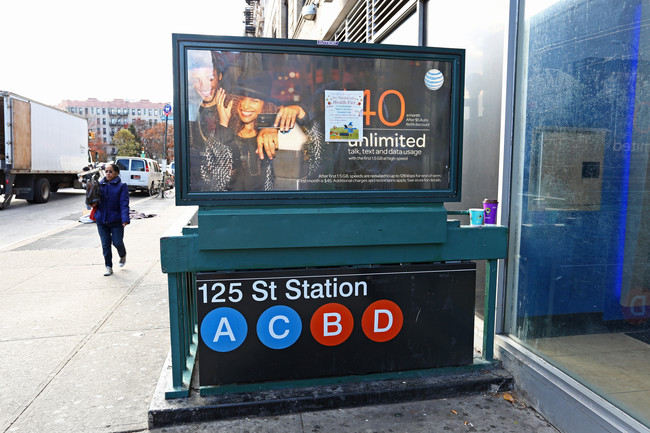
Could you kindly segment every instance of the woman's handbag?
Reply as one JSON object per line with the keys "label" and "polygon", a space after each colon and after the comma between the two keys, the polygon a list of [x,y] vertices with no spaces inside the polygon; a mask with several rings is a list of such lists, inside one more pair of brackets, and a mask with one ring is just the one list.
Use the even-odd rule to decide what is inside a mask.
{"label": "woman's handbag", "polygon": [[86,198],[86,206],[92,206],[95,204],[99,203],[101,197],[99,180],[98,179],[98,174],[95,174],[87,185]]}

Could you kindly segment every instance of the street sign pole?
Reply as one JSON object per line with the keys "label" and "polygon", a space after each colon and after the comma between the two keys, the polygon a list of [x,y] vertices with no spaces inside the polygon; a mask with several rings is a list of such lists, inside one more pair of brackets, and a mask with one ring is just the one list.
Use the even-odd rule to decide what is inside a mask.
{"label": "street sign pole", "polygon": [[166,104],[164,108],[165,120],[164,141],[164,148],[163,146],[164,152],[165,160],[167,160],[167,149],[166,145],[167,141],[167,130],[169,114],[170,114],[172,109],[170,104]]}
{"label": "street sign pole", "polygon": [[165,159],[167,159],[167,149],[166,145],[167,139],[167,129],[168,119],[168,115],[166,115],[165,117],[165,121],[164,140],[164,147],[163,147],[165,154]]}

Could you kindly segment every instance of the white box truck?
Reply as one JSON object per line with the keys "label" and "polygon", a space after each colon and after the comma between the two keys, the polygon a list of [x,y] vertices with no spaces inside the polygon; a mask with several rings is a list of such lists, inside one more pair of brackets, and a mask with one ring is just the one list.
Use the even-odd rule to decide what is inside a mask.
{"label": "white box truck", "polygon": [[82,188],[77,175],[89,164],[88,141],[88,127],[86,119],[6,91],[0,91],[0,210],[9,205],[13,196],[31,203],[44,203],[49,200],[51,192],[55,192],[60,188],[69,187]]}

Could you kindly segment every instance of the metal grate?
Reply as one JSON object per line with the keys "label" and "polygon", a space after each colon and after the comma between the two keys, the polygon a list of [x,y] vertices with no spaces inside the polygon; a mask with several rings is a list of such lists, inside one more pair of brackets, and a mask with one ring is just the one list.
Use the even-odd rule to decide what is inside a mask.
{"label": "metal grate", "polygon": [[385,27],[392,25],[393,20],[402,10],[406,5],[413,2],[406,0],[375,0],[372,10],[373,34],[374,35],[383,31]]}
{"label": "metal grate", "polygon": [[397,18],[411,12],[416,6],[417,0],[358,0],[335,33],[333,39],[337,41],[354,42],[364,43],[368,42],[373,43],[376,36],[384,32],[394,25]]}

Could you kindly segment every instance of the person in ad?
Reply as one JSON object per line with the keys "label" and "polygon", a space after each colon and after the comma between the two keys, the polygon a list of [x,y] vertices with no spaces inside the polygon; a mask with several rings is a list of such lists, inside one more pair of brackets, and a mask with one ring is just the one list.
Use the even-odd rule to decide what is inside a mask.
{"label": "person in ad", "polygon": [[216,91],[214,100],[219,124],[215,131],[207,137],[205,149],[201,157],[201,184],[204,189],[212,191],[270,191],[275,189],[275,177],[272,161],[280,144],[280,136],[288,133],[306,120],[307,112],[300,105],[283,105],[277,100],[271,97],[272,79],[268,73],[256,71],[243,71],[231,95],[221,88]]}
{"label": "person in ad", "polygon": [[235,90],[237,97],[227,103],[225,92],[219,91],[217,97],[217,104],[221,126],[226,127],[230,126],[230,133],[212,137],[207,141],[206,154],[201,169],[203,180],[212,190],[239,191],[266,191],[273,190],[274,175],[273,174],[272,159],[275,149],[270,150],[265,159],[257,140],[259,132],[256,121],[261,113],[277,113],[278,107],[270,95],[271,87],[271,78],[268,74],[257,72],[242,75]]}
{"label": "person in ad", "polygon": [[116,248],[120,258],[119,263],[120,268],[126,264],[126,250],[123,239],[124,235],[124,229],[130,222],[129,194],[127,185],[121,181],[117,164],[112,163],[105,166],[105,177],[100,180],[101,200],[92,206],[96,209],[95,216],[96,222],[102,246],[102,251],[106,268],[104,276],[109,276],[113,274],[112,248],[111,244]]}
{"label": "person in ad", "polygon": [[[224,143],[231,140],[231,134],[226,128],[237,129],[237,125],[229,125],[229,120],[237,122],[237,116],[223,119],[224,107],[233,103],[235,97],[222,87],[224,75],[228,69],[228,60],[217,51],[193,50],[188,52],[188,75],[189,83],[201,100],[195,119],[190,121],[190,188],[194,190],[214,189],[214,182],[209,187],[205,182],[205,177],[197,167],[202,167],[206,157],[206,145],[207,141]],[[286,132],[294,128],[297,120],[305,116],[305,110],[297,105],[281,106],[277,100],[273,111],[266,111],[276,115],[272,127],[263,129],[256,134],[257,154],[260,160],[273,159],[279,144],[278,132]],[[213,180],[224,176],[217,171],[224,167],[215,166],[216,172],[209,176]],[[216,190],[220,191],[229,190],[228,184],[218,183],[221,187]],[[221,101],[221,109],[216,105]],[[234,66],[233,71],[240,69]]]}
{"label": "person in ad", "polygon": [[220,86],[223,75],[223,65],[217,52],[193,50],[188,53],[188,76],[190,84],[201,100],[195,120],[190,122],[189,132],[190,136],[190,188],[201,188],[203,182],[199,171],[193,167],[199,167],[204,156],[206,142],[211,135],[220,134],[224,132],[220,122],[219,115],[216,105],[216,96],[218,91],[225,92]]}

